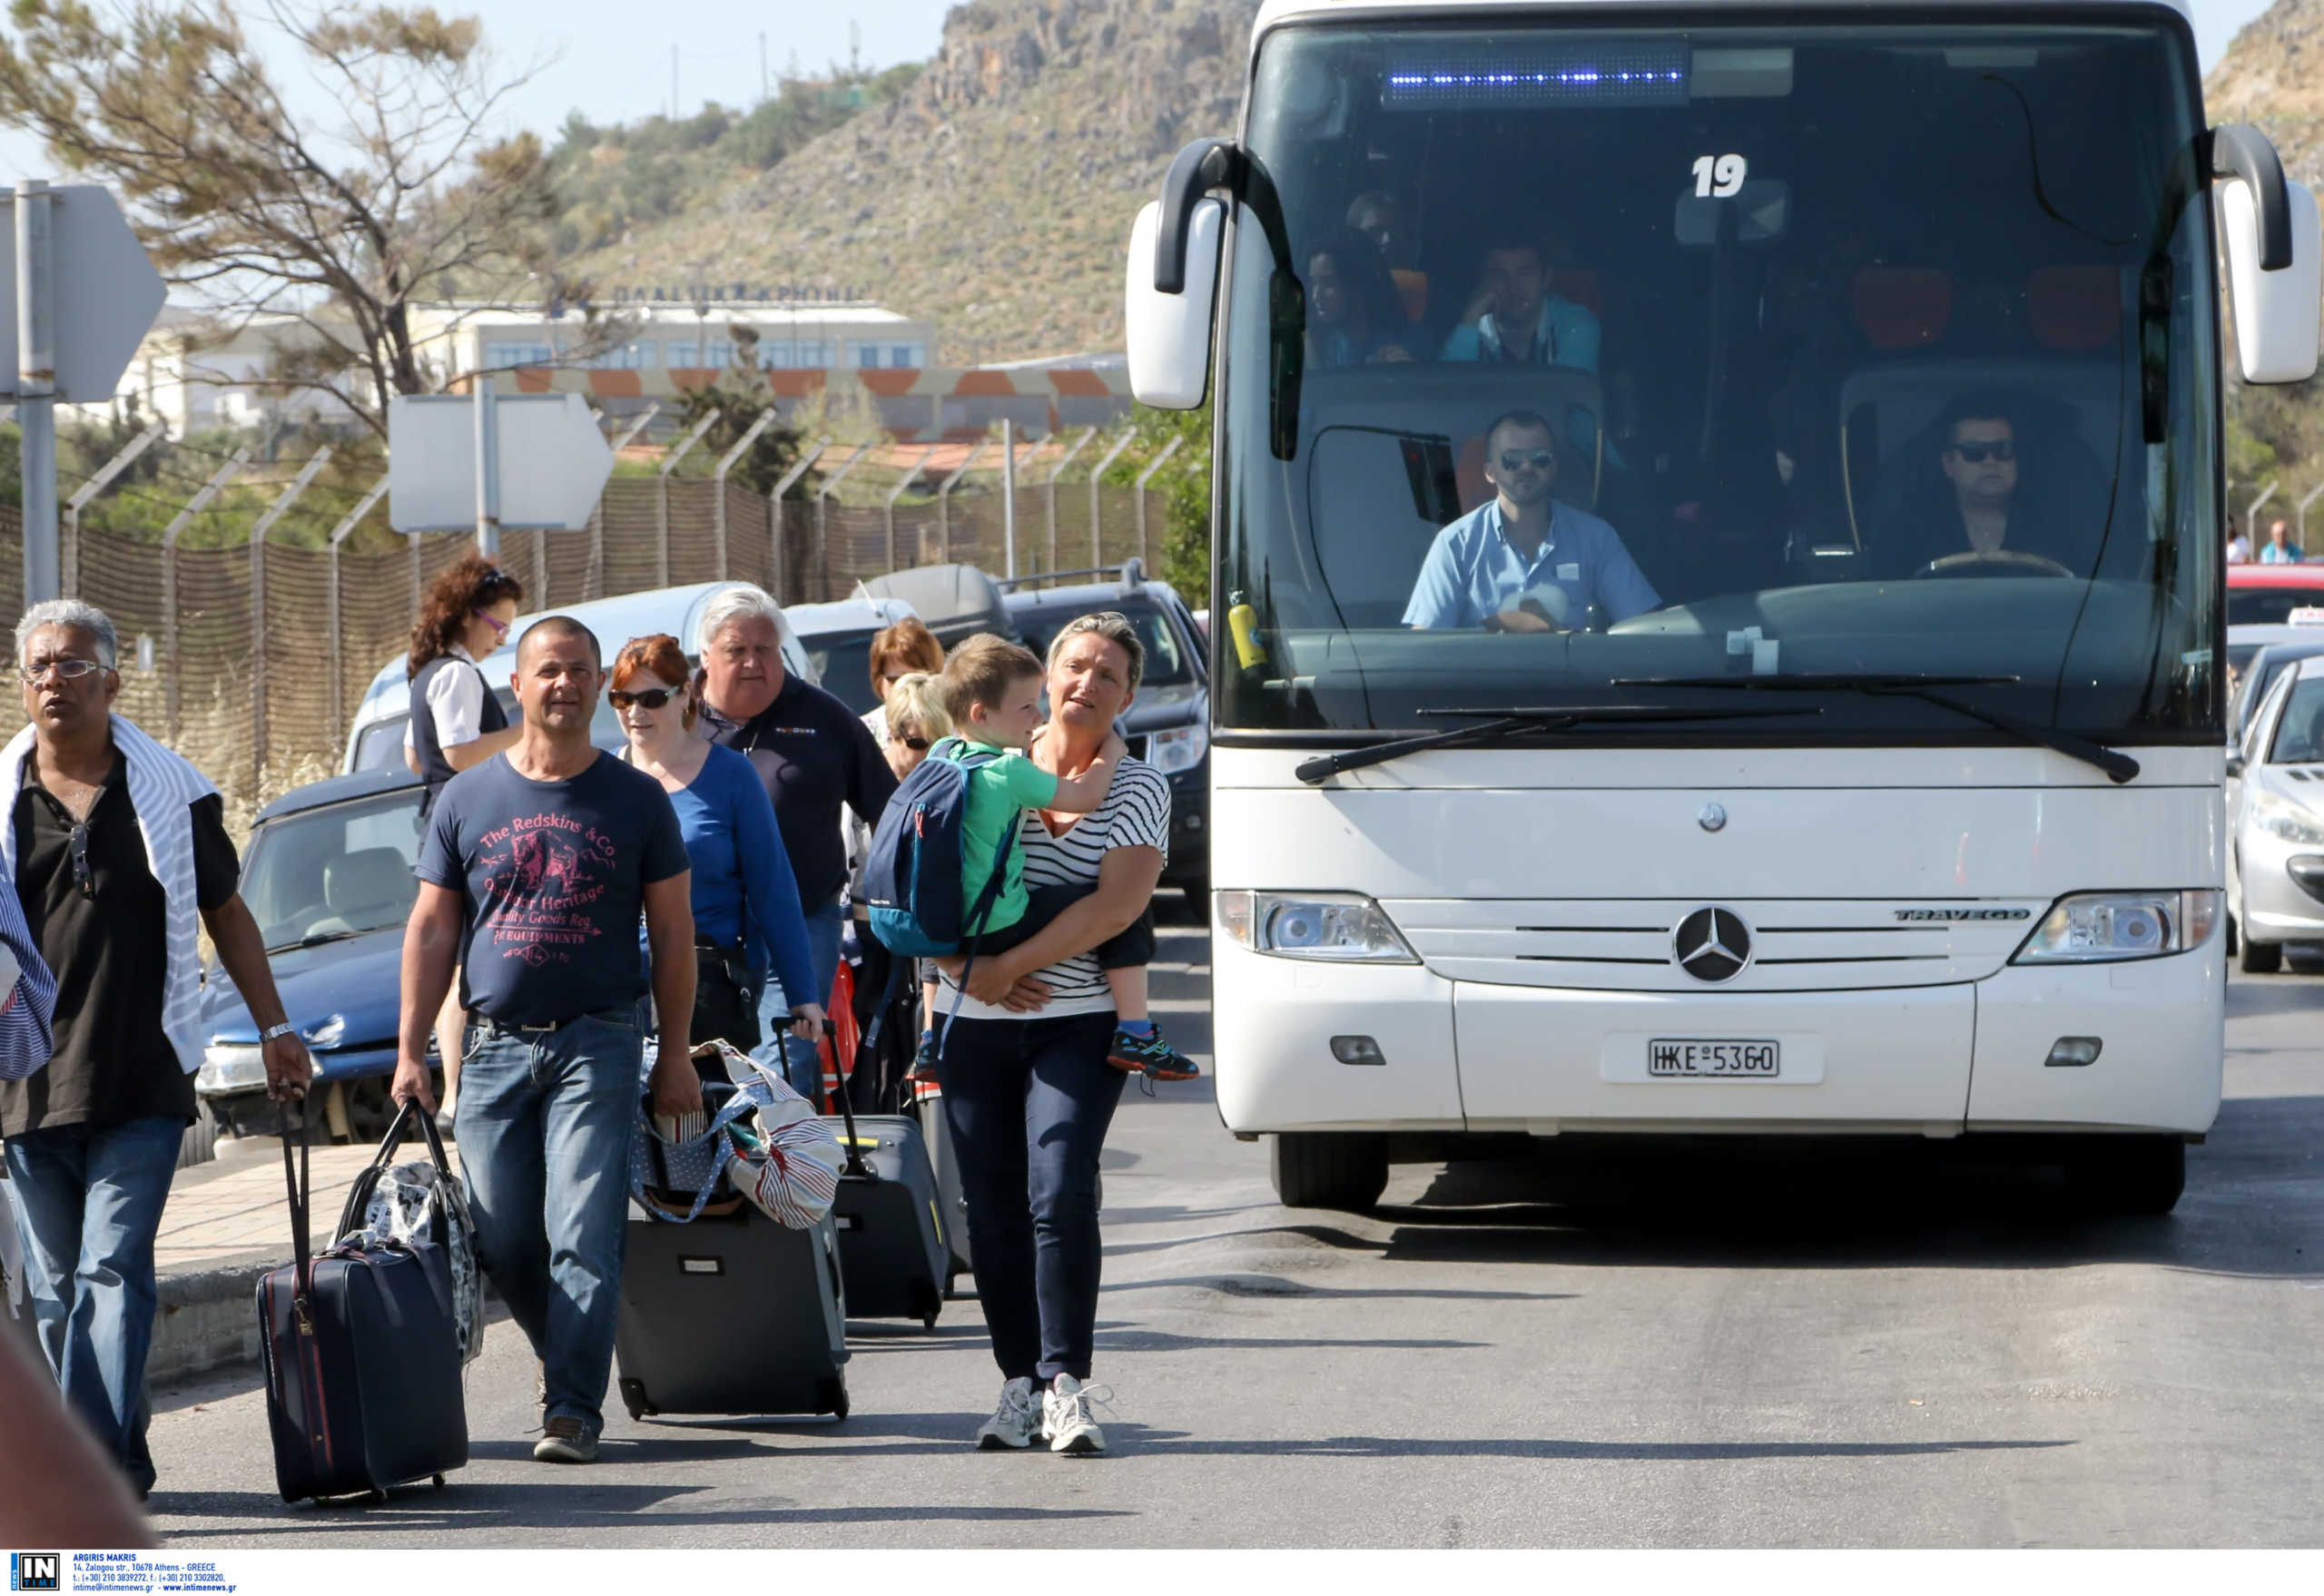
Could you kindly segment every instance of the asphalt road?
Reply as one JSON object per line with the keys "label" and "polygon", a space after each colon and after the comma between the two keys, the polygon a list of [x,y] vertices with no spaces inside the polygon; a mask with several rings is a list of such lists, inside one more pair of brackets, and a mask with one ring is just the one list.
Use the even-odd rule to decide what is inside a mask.
{"label": "asphalt road", "polygon": [[[474,1461],[445,1491],[400,1491],[383,1507],[287,1508],[274,1493],[261,1398],[249,1373],[157,1394],[158,1527],[178,1546],[1720,1546],[2319,1545],[2324,1535],[2324,975],[2238,979],[2230,994],[2228,1103],[2171,1219],[2098,1222],[2066,1217],[2039,1177],[1947,1166],[1932,1148],[1768,1158],[1669,1155],[1584,1174],[1561,1165],[1401,1167],[1376,1217],[1284,1211],[1272,1201],[1265,1148],[1223,1133],[1201,1082],[1127,1100],[1106,1156],[1107,1275],[1097,1377],[1113,1388],[1110,1454],[1088,1461],[970,1449],[998,1386],[973,1301],[950,1304],[933,1335],[900,1323],[852,1325],[852,1417],[843,1423],[631,1423],[615,1407],[599,1465],[561,1470],[529,1461],[534,1362],[514,1325],[497,1325],[468,1385]],[[1157,984],[1173,1035],[1207,1049],[1200,937],[1169,936]]]}

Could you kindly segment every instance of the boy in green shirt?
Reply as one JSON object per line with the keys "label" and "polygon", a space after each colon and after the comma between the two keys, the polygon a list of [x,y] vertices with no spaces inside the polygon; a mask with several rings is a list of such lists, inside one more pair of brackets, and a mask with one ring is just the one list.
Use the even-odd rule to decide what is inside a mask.
{"label": "boy in green shirt", "polygon": [[[990,884],[1002,840],[1013,834],[1028,809],[1085,815],[1103,805],[1126,744],[1110,733],[1095,761],[1078,776],[1054,775],[1026,756],[1041,722],[1042,664],[1030,651],[990,634],[960,644],[946,662],[941,686],[956,736],[931,752],[931,757],[987,756],[970,769],[961,827],[963,905],[971,912]],[[1093,949],[1114,1001],[1118,1023],[1108,1059],[1115,1067],[1159,1079],[1191,1079],[1200,1070],[1163,1039],[1150,1018],[1146,967],[1155,955],[1156,940],[1149,921],[1141,921]],[[1022,880],[1022,851],[1012,844],[1000,864],[1001,882],[988,914],[968,926],[978,957],[1008,951],[1023,943],[1073,902],[1095,891],[1095,882],[1064,882],[1028,890]],[[934,1073],[933,1000],[911,1075],[923,1077]]]}

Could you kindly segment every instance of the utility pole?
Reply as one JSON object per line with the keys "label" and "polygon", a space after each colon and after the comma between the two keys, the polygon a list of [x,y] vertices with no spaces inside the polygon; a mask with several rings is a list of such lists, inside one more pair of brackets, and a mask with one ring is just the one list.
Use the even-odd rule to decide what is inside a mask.
{"label": "utility pole", "polygon": [[679,45],[675,41],[671,47],[671,120],[674,123],[679,120],[680,90],[679,85]]}
{"label": "utility pole", "polygon": [[762,84],[761,103],[764,103],[771,96],[769,81],[766,34],[763,30],[758,34],[759,53]]}

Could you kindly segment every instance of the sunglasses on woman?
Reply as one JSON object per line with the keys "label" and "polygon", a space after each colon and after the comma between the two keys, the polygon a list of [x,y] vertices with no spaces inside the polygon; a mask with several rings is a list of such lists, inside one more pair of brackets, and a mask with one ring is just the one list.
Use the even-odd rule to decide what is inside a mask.
{"label": "sunglasses on woman", "polygon": [[607,693],[608,701],[617,710],[626,709],[634,705],[657,712],[666,706],[675,695],[673,689],[656,688],[639,692],[633,692],[616,689]]}
{"label": "sunglasses on woman", "polygon": [[924,753],[931,746],[929,738],[919,736],[906,736],[901,739],[903,745],[911,751]]}

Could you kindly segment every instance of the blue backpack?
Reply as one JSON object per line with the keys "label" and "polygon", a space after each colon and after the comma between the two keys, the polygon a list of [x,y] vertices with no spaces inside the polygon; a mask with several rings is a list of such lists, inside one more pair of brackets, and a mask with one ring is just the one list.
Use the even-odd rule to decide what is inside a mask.
{"label": "blue backpack", "polygon": [[1016,832],[1013,824],[1004,832],[990,877],[973,905],[963,901],[963,828],[971,772],[1000,756],[989,754],[960,754],[960,738],[942,739],[906,778],[888,803],[873,835],[862,876],[862,901],[868,905],[871,931],[888,951],[904,960],[956,954],[981,931],[1002,886]]}

